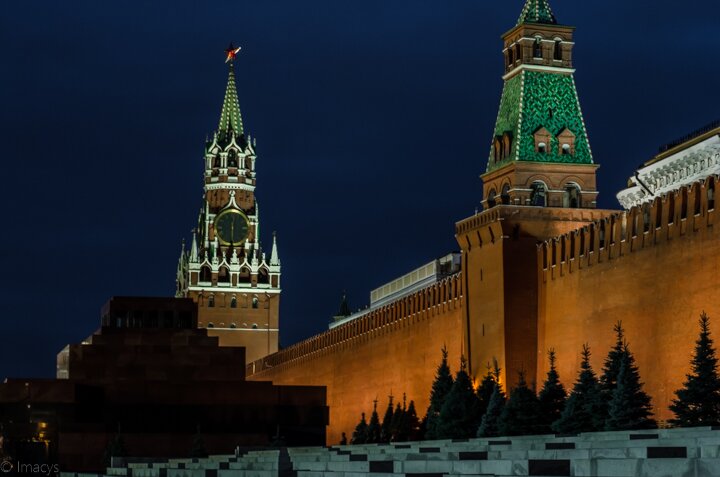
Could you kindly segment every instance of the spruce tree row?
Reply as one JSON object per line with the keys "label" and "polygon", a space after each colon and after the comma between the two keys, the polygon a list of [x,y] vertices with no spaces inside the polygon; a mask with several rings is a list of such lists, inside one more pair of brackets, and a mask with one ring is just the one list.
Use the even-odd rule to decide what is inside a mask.
{"label": "spruce tree row", "polygon": [[[428,410],[422,424],[418,423],[413,401],[406,409],[405,400],[393,410],[391,397],[382,425],[379,420],[376,400],[370,423],[366,423],[364,414],[353,435],[352,443],[388,442],[423,438],[428,440],[475,437],[487,437],[560,433],[649,429],[658,426],[653,417],[650,397],[643,391],[638,366],[626,340],[622,323],[618,322],[614,327],[616,339],[603,364],[601,375],[597,377],[590,364],[591,351],[587,344],[582,347],[580,371],[569,395],[560,381],[556,366],[556,355],[553,349],[548,351],[549,371],[538,395],[528,384],[524,372],[518,372],[518,382],[507,397],[500,382],[501,371],[496,361],[488,370],[478,387],[474,390],[465,358],[461,357],[460,368],[454,378],[449,368],[447,348],[442,348],[442,358],[432,385]],[[720,375],[718,371],[718,361],[709,329],[709,319],[704,312],[700,319],[700,333],[691,362],[692,370],[670,407],[676,417],[669,423],[679,427],[720,425]]]}
{"label": "spruce tree row", "polygon": [[362,415],[361,420],[356,427],[351,438],[350,444],[402,442],[412,440],[417,440],[421,439],[420,424],[412,399],[408,405],[404,394],[402,406],[399,402],[393,410],[393,397],[389,397],[388,406],[381,424],[377,410],[377,398],[375,401],[369,424],[366,420],[365,412]]}

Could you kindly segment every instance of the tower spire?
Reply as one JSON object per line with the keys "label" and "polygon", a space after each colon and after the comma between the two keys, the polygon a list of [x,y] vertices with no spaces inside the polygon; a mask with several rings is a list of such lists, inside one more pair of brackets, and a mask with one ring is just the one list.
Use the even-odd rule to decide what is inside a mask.
{"label": "tower spire", "polygon": [[227,56],[226,63],[228,63],[229,69],[227,86],[219,123],[218,131],[225,132],[232,130],[238,135],[243,135],[243,130],[242,119],[240,111],[234,72],[234,59],[239,49],[234,47],[231,43],[226,52]]}
{"label": "tower spire", "polygon": [[519,19],[517,25],[528,23],[557,24],[557,21],[550,7],[548,0],[526,0],[526,2]]}

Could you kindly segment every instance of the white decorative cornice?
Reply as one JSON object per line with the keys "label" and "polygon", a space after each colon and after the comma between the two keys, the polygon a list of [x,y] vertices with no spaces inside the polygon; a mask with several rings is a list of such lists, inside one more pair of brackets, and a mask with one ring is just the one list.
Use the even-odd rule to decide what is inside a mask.
{"label": "white decorative cornice", "polygon": [[698,181],[702,181],[711,175],[720,174],[720,136],[714,136],[708,139],[646,166],[638,170],[635,175],[629,179],[629,187],[617,193],[617,199],[626,210],[653,200],[670,192]]}

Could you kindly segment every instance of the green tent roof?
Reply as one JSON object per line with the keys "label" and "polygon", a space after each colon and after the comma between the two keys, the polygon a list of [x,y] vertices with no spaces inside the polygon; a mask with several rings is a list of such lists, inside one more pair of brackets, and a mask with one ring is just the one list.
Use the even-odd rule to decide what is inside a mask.
{"label": "green tent roof", "polygon": [[557,21],[551,9],[547,0],[527,0],[517,24],[518,25],[529,23],[557,24]]}
{"label": "green tent roof", "polygon": [[228,81],[226,91],[221,113],[218,131],[222,132],[226,132],[232,129],[237,135],[243,135],[243,128],[235,80],[233,63],[230,62]]}

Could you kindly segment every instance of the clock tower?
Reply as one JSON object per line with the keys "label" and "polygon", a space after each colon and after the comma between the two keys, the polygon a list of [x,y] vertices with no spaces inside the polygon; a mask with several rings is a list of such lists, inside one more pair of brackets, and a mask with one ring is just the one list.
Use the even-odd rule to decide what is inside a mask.
{"label": "clock tower", "polygon": [[227,87],[217,130],[206,143],[204,153],[204,197],[189,251],[183,246],[177,272],[177,296],[191,298],[198,304],[198,326],[207,329],[210,336],[219,336],[220,346],[242,346],[246,348],[246,359],[248,363],[278,351],[280,280],[280,261],[278,256],[277,239],[274,233],[272,247],[269,254],[261,247],[259,206],[255,195],[257,158],[254,140],[244,134],[234,74],[234,59],[240,49],[231,45],[226,52],[229,67]]}

